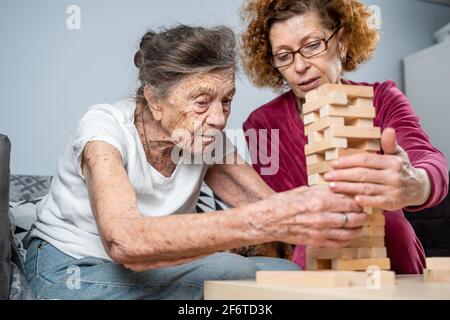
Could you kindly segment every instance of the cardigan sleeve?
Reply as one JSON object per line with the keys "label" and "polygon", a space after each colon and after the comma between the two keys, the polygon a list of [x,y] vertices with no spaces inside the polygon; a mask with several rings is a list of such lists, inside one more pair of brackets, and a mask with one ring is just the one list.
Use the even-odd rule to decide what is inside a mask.
{"label": "cardigan sleeve", "polygon": [[423,209],[435,206],[444,199],[448,191],[449,180],[447,159],[440,151],[433,147],[428,136],[421,126],[419,117],[417,116],[405,95],[399,90],[394,81],[388,81],[379,84],[375,91],[374,103],[378,111],[381,116],[380,121],[382,130],[389,127],[395,129],[397,138],[399,145],[407,152],[413,167],[425,169],[428,174],[431,185],[431,193],[427,201],[421,206],[404,208],[408,211],[419,211]]}

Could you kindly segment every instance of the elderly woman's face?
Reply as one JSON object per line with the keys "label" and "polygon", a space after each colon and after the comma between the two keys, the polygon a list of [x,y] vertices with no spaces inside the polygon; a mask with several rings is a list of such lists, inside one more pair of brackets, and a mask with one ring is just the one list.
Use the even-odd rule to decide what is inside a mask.
{"label": "elderly woman's face", "polygon": [[221,70],[203,74],[197,74],[189,76],[176,85],[162,101],[162,111],[161,126],[172,136],[172,141],[193,153],[203,152],[207,146],[214,142],[220,132],[225,128],[231,109],[231,103],[235,93],[235,68],[230,68],[225,70]]}
{"label": "elderly woman's face", "polygon": [[[317,56],[310,58],[305,58],[297,53],[293,64],[278,69],[290,87],[298,98],[304,99],[307,92],[316,88],[325,83],[337,83],[340,79],[342,69],[341,56],[346,54],[345,47],[340,41],[341,35],[341,31],[332,38],[326,51]],[[269,34],[272,51],[274,55],[297,50],[304,45],[316,40],[327,39],[332,35],[335,30],[327,30],[322,26],[319,16],[316,12],[312,12],[306,14],[293,17],[287,20],[274,23],[270,30]]]}

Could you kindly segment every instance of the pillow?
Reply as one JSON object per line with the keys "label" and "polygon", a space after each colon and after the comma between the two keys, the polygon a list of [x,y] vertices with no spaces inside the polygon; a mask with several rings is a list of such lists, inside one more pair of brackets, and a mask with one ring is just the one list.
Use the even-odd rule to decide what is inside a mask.
{"label": "pillow", "polygon": [[10,202],[19,202],[19,201],[35,199],[43,196],[47,194],[49,189],[52,177],[50,176],[43,176],[21,175],[11,175],[10,180]]}

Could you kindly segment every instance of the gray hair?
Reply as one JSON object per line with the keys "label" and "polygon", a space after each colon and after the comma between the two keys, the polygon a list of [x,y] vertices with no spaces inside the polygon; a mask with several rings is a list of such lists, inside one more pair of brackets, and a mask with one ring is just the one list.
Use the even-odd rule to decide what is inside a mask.
{"label": "gray hair", "polygon": [[226,69],[236,66],[236,39],[233,31],[227,27],[221,26],[209,29],[184,25],[178,25],[172,28],[163,30],[159,32],[149,31],[142,38],[139,51],[135,54],[134,61],[136,66],[139,70],[139,78],[141,86],[136,93],[136,100],[146,105],[146,101],[143,93],[145,84],[151,86],[158,98],[165,96],[172,87],[186,76],[199,73],[205,73],[217,70]]}

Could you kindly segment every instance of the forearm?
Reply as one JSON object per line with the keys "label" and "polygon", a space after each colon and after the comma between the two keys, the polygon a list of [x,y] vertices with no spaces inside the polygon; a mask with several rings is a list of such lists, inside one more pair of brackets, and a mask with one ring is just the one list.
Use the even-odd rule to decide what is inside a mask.
{"label": "forearm", "polygon": [[121,227],[120,237],[114,238],[111,248],[111,253],[116,261],[124,265],[145,266],[146,269],[180,264],[209,254],[234,248],[274,240],[273,237],[255,226],[254,219],[261,219],[261,211],[264,211],[258,203],[239,208],[231,209],[226,213],[222,212],[214,212],[202,215],[194,214],[173,215],[167,217],[151,218],[143,217],[134,219],[130,221],[118,221],[114,223]]}

